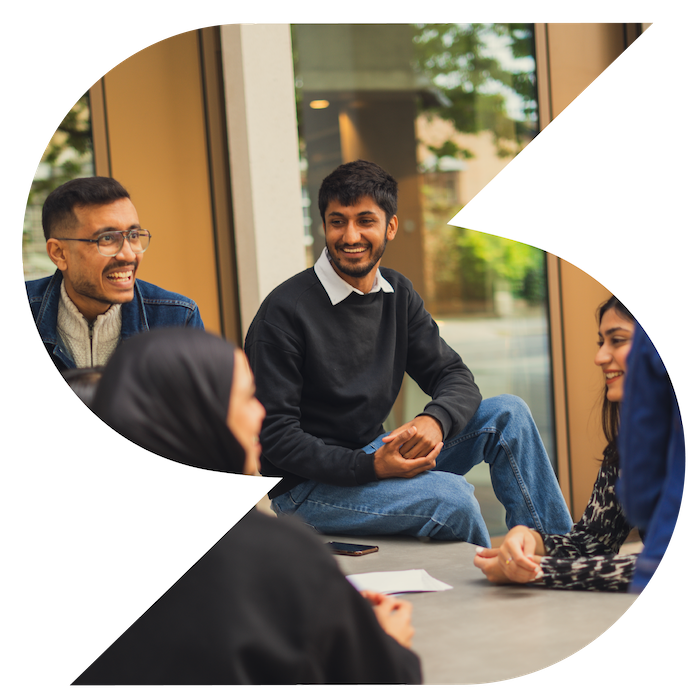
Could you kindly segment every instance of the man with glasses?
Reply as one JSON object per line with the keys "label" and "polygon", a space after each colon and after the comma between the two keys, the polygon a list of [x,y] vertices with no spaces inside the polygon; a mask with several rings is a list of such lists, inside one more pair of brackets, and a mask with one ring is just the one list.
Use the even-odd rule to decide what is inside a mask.
{"label": "man with glasses", "polygon": [[42,210],[42,221],[48,254],[58,269],[53,276],[26,283],[31,309],[41,337],[58,369],[104,365],[121,339],[156,327],[186,325],[203,328],[196,302],[135,278],[138,266],[150,243],[151,233],[141,228],[136,210],[126,189],[114,179],[105,177],[77,178],[60,186],[47,197]]}

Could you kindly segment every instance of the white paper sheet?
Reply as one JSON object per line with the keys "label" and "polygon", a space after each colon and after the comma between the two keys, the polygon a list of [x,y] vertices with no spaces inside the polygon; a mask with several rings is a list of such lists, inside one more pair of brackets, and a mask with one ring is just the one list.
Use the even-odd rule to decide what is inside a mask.
{"label": "white paper sheet", "polygon": [[346,576],[348,580],[358,591],[367,590],[377,591],[387,594],[415,592],[432,592],[452,589],[453,587],[432,577],[423,569],[414,569],[412,570],[376,572],[350,575]]}

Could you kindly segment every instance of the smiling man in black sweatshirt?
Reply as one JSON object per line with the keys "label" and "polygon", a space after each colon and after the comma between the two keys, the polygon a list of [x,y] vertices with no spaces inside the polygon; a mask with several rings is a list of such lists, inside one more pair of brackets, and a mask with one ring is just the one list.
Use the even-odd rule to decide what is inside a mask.
{"label": "smiling man in black sweatshirt", "polygon": [[[482,460],[490,464],[494,491],[506,509],[507,526],[526,525],[542,532],[567,533],[572,523],[554,473],[528,407],[519,397],[504,395],[483,400],[472,375],[458,354],[443,341],[436,325],[409,281],[398,272],[379,266],[386,246],[397,234],[397,182],[375,163],[357,161],[342,165],[324,179],[318,196],[327,245],[315,265],[278,286],[263,302],[247,334],[245,348],[256,378],[257,394],[267,411],[261,435],[263,475],[285,477],[270,493],[273,510],[279,515],[295,513],[322,533],[355,536],[397,534],[466,541],[489,547],[488,532],[472,487],[462,476]],[[431,399],[417,417],[388,434],[383,427],[401,387],[404,373],[408,373]]]}

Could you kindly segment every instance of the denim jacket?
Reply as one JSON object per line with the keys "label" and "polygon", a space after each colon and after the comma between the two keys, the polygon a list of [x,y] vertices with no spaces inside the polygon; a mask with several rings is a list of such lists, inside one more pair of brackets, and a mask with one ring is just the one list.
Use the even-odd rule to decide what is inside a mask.
{"label": "denim jacket", "polygon": [[[196,303],[188,298],[137,279],[135,283],[133,300],[121,305],[121,331],[120,342],[128,337],[153,328],[168,326],[188,326],[204,328]],[[75,363],[68,349],[63,343],[57,330],[57,321],[62,274],[58,269],[53,276],[26,282],[29,301],[36,325],[42,340],[57,367],[61,370],[76,367]]]}

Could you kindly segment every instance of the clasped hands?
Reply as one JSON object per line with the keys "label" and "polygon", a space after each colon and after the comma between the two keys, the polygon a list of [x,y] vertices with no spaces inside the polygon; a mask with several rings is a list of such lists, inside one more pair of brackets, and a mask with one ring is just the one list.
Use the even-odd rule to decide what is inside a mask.
{"label": "clasped hands", "polygon": [[426,415],[421,415],[393,431],[383,438],[384,445],[375,452],[375,473],[380,480],[394,477],[411,478],[434,467],[438,456],[443,446],[443,437],[441,425],[436,419]]}
{"label": "clasped hands", "polygon": [[516,526],[509,531],[500,547],[496,548],[490,548],[477,547],[474,563],[486,576],[489,581],[502,584],[517,583],[527,583],[540,579],[543,574],[540,565],[541,556],[545,554],[544,543],[539,533],[524,526]]}

